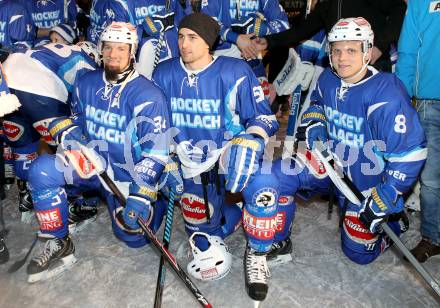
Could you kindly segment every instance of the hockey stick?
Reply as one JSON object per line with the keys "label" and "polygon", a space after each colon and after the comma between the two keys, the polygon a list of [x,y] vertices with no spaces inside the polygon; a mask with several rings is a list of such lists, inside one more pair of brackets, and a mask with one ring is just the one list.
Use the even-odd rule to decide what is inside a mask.
{"label": "hockey stick", "polygon": [[38,240],[38,233],[37,233],[28,251],[25,256],[21,259],[12,264],[8,270],[8,273],[13,273],[18,271],[26,262],[34,247]]}
{"label": "hockey stick", "polygon": [[[173,221],[174,211],[174,205],[175,195],[173,189],[170,189],[169,196],[169,200],[167,208],[166,220],[164,229],[163,244],[165,249],[168,249],[170,241]],[[161,307],[162,301],[162,297],[166,275],[166,268],[164,265],[165,258],[161,255],[159,266],[159,270],[158,274],[156,287],[154,307],[157,308]]]}
{"label": "hockey stick", "polygon": [[301,97],[301,85],[298,85],[295,89],[292,95],[292,99],[290,107],[286,135],[286,139],[288,137],[287,136],[294,137],[295,127],[299,112],[299,108]]}
{"label": "hockey stick", "polygon": [[[159,240],[147,224],[141,217],[138,217],[138,223],[150,241],[169,264],[176,274],[183,282],[188,289],[197,300],[202,307],[212,308],[212,306],[188,276],[178,263],[175,258]],[[121,204],[122,207],[125,207],[126,199],[111,178],[110,178],[98,159],[96,157],[91,150],[84,146],[80,145],[81,151],[92,164],[100,177],[114,194]]]}
{"label": "hockey stick", "polygon": [[[339,175],[333,166],[334,162],[332,155],[329,151],[323,148],[322,142],[316,142],[317,146],[314,152],[322,162],[324,165],[330,178],[338,189],[353,203],[359,205],[365,198],[354,184],[343,171],[341,175]],[[386,223],[382,223],[381,226],[383,230],[391,239],[403,254],[410,262],[418,272],[434,291],[440,299],[440,286],[418,261],[394,232]]]}
{"label": "hockey stick", "polygon": [[3,208],[4,204],[3,200],[6,198],[5,191],[6,180],[5,179],[5,173],[4,150],[4,145],[3,141],[0,141],[0,222],[1,226],[0,235],[0,240],[3,241],[1,253],[2,257],[1,263],[6,263],[9,259],[9,253],[4,240],[7,235],[9,231],[5,226],[4,217],[4,213]]}
{"label": "hockey stick", "polygon": [[[162,47],[165,41],[165,35],[163,31],[161,31],[159,35],[159,36],[155,51],[155,56],[153,65],[153,71],[159,63],[160,61],[160,55]],[[165,9],[167,13],[168,12],[170,8],[170,1],[172,0],[167,0],[165,5]]]}

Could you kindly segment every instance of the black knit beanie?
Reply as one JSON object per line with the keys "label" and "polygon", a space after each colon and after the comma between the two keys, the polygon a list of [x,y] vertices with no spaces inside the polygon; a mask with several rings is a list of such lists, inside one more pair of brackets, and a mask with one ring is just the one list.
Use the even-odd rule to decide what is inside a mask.
{"label": "black knit beanie", "polygon": [[191,30],[197,33],[207,44],[211,51],[219,35],[220,29],[219,25],[213,18],[206,14],[202,13],[192,13],[192,14],[185,16],[180,23],[179,29],[186,28]]}

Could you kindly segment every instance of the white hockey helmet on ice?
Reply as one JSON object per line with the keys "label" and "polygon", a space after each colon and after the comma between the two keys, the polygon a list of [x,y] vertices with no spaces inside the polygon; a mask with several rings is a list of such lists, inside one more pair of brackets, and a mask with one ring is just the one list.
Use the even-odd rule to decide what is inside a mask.
{"label": "white hockey helmet on ice", "polygon": [[107,26],[101,34],[98,44],[98,51],[102,54],[103,42],[109,42],[126,43],[130,45],[130,53],[133,58],[136,53],[138,45],[138,37],[136,27],[130,23],[122,22],[113,22],[108,26]]}
{"label": "white hockey helmet on ice", "polygon": [[79,47],[91,58],[92,58],[99,66],[101,61],[100,59],[100,55],[95,44],[91,42],[87,41],[82,41],[75,44]]}
{"label": "white hockey helmet on ice", "polygon": [[330,45],[332,42],[343,41],[363,41],[363,52],[365,53],[368,49],[373,47],[374,41],[374,34],[370,24],[365,18],[361,17],[354,18],[344,18],[339,20],[332,28],[328,34],[328,41]]}
{"label": "white hockey helmet on ice", "polygon": [[[192,251],[194,259],[188,264],[187,269],[188,273],[192,275],[194,278],[206,281],[221,279],[229,273],[232,263],[232,256],[229,252],[228,248],[221,238],[217,236],[211,236],[205,233],[199,232],[194,232],[189,239],[189,241]],[[195,244],[194,239],[196,235],[205,237],[210,245],[208,249],[202,252]]]}

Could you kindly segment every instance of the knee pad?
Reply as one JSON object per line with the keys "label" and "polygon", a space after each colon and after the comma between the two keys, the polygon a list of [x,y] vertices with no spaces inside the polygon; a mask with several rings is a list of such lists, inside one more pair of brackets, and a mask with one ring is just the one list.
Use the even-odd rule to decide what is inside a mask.
{"label": "knee pad", "polygon": [[259,252],[264,252],[269,251],[274,239],[276,227],[276,219],[278,204],[279,192],[278,185],[278,181],[274,175],[268,175],[256,174],[248,186],[243,191],[245,206],[243,210],[243,226],[248,238],[248,242],[251,248]]}
{"label": "knee pad", "polygon": [[382,251],[381,242],[381,235],[372,233],[362,225],[358,217],[358,213],[355,211],[351,211],[349,207],[346,213],[343,222],[343,226],[341,232],[341,240],[342,250],[349,259],[358,264],[367,264],[372,262],[379,256]]}
{"label": "knee pad", "polygon": [[[187,265],[187,272],[197,279],[207,281],[221,279],[229,273],[232,263],[232,256],[229,252],[228,248],[220,237],[215,236],[211,236],[205,233],[198,232],[194,232],[189,239],[189,241],[194,259]],[[206,250],[203,251],[196,246],[194,239],[195,236],[200,237],[204,237],[209,244]]]}
{"label": "knee pad", "polygon": [[56,168],[56,159],[55,155],[44,154],[32,162],[29,168],[29,183],[33,190],[37,191],[52,188],[62,187],[66,185],[63,173]]}

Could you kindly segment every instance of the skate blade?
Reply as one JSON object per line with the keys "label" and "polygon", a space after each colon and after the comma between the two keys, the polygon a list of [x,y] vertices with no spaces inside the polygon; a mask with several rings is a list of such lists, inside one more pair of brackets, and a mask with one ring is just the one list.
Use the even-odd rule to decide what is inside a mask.
{"label": "skate blade", "polygon": [[86,228],[86,227],[97,219],[97,215],[91,218],[80,222],[75,224],[69,224],[69,232],[71,235],[75,235],[76,233],[80,232]]}
{"label": "skate blade", "polygon": [[21,222],[27,224],[31,224],[33,219],[35,215],[34,216],[34,211],[26,211],[21,213]]}
{"label": "skate blade", "polygon": [[67,256],[62,259],[58,260],[56,266],[58,262],[62,262],[63,263],[59,266],[51,268],[53,269],[50,268],[40,273],[34,274],[32,274],[28,276],[28,283],[34,283],[40,281],[44,281],[60,274],[66,270],[72,267],[74,263],[76,263],[77,259],[75,258],[74,254],[70,254],[72,255]]}
{"label": "skate blade", "polygon": [[267,263],[269,267],[276,267],[280,265],[288,263],[293,261],[292,255],[290,254],[286,254],[284,255],[278,255],[277,257],[273,259],[267,260]]}

